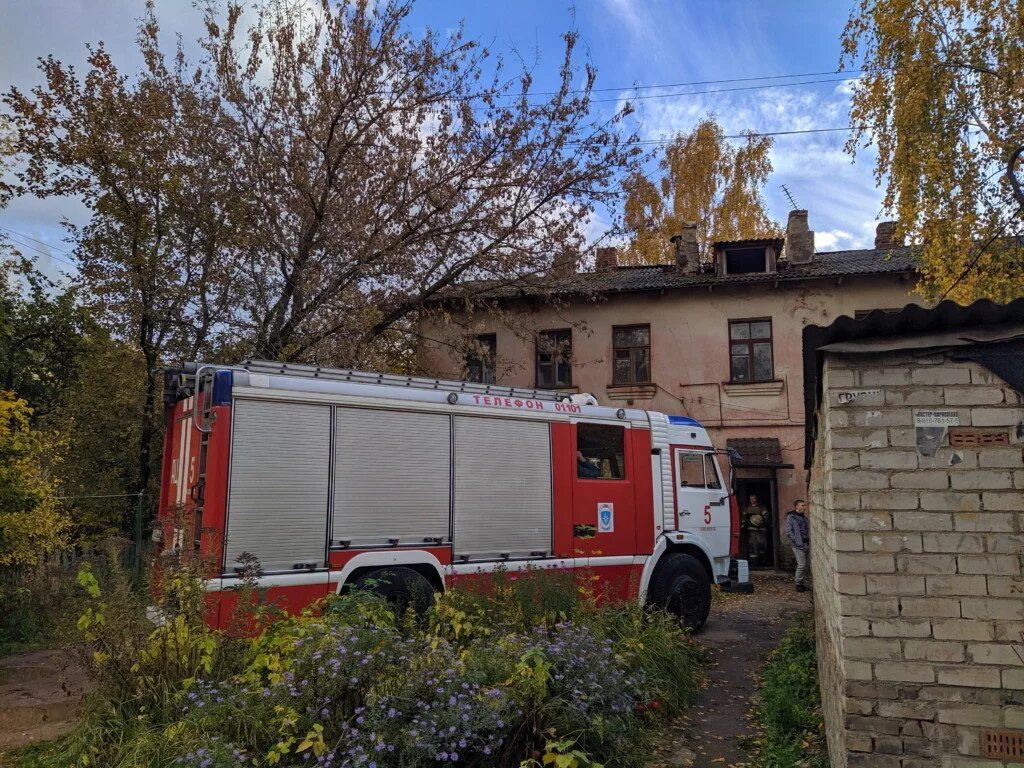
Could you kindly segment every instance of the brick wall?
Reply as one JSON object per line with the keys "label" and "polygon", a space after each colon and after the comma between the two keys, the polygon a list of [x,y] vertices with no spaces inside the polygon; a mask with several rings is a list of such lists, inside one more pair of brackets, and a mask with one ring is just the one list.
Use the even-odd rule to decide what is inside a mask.
{"label": "brick wall", "polygon": [[[1024,580],[1021,569],[1024,550],[1024,450],[1018,425],[1024,423],[1024,409],[1017,394],[984,367],[938,355],[827,355],[822,374],[823,392],[811,485],[812,564],[821,685],[833,767],[922,768],[929,766],[987,768],[1004,764],[981,758],[981,732],[990,728],[1024,729]],[[919,452],[913,414],[919,409],[956,410],[961,425],[1004,429],[1012,444],[1006,447],[950,448],[947,435],[933,457]]]}

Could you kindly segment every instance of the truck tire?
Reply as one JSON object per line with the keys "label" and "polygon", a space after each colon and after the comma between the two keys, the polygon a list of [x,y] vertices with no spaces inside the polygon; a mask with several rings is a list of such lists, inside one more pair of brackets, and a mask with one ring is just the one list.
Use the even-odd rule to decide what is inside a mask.
{"label": "truck tire", "polygon": [[433,603],[434,589],[428,579],[410,567],[394,566],[362,573],[355,578],[351,585],[352,589],[363,590],[377,594],[386,599],[393,607],[397,615],[402,615],[410,605],[418,616],[422,616]]}
{"label": "truck tire", "polygon": [[664,555],[652,575],[648,591],[648,600],[649,604],[667,611],[679,617],[683,624],[693,632],[699,631],[709,615],[711,603],[711,583],[705,568],[696,558],[691,555],[679,552],[669,552]]}

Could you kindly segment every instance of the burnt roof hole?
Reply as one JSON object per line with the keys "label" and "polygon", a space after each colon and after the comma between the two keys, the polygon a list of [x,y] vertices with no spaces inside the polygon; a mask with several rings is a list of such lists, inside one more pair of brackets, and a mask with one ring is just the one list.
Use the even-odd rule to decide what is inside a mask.
{"label": "burnt roof hole", "polygon": [[754,248],[738,248],[725,250],[726,268],[726,274],[732,275],[736,274],[767,273],[767,249],[763,247]]}

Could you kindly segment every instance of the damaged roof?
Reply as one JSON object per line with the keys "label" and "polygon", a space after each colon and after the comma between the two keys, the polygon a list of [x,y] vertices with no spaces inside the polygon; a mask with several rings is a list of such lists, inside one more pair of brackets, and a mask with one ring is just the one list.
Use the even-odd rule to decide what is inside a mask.
{"label": "damaged roof", "polygon": [[865,249],[816,253],[812,261],[805,264],[789,264],[774,272],[720,275],[710,273],[686,274],[678,271],[674,265],[622,266],[613,271],[575,273],[554,281],[539,277],[534,285],[520,283],[476,292],[477,298],[511,298],[550,295],[638,292],[705,286],[722,286],[763,283],[767,284],[848,276],[911,273],[916,271],[916,262],[910,246],[890,249]]}

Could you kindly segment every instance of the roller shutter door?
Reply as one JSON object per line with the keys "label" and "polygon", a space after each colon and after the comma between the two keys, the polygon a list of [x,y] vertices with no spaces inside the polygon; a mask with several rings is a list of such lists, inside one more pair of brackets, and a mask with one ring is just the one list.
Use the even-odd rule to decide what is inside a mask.
{"label": "roller shutter door", "polygon": [[330,406],[259,401],[238,399],[233,406],[232,429],[232,463],[228,512],[225,570],[231,571],[239,554],[246,552],[256,555],[265,572],[292,570],[297,563],[314,563],[324,567],[327,527],[330,445]]}
{"label": "roller shutter door", "polygon": [[507,552],[512,557],[527,556],[536,551],[550,552],[552,547],[551,464],[550,432],[547,423],[504,419],[459,416],[454,419],[455,453],[454,553],[456,557],[467,556],[471,559],[494,559]]}
{"label": "roller shutter door", "polygon": [[427,537],[448,539],[450,531],[451,463],[451,418],[444,414],[404,412],[375,409],[338,408],[336,418],[333,523],[332,542],[350,541],[352,545],[382,545],[397,537],[400,543],[422,545]]}

